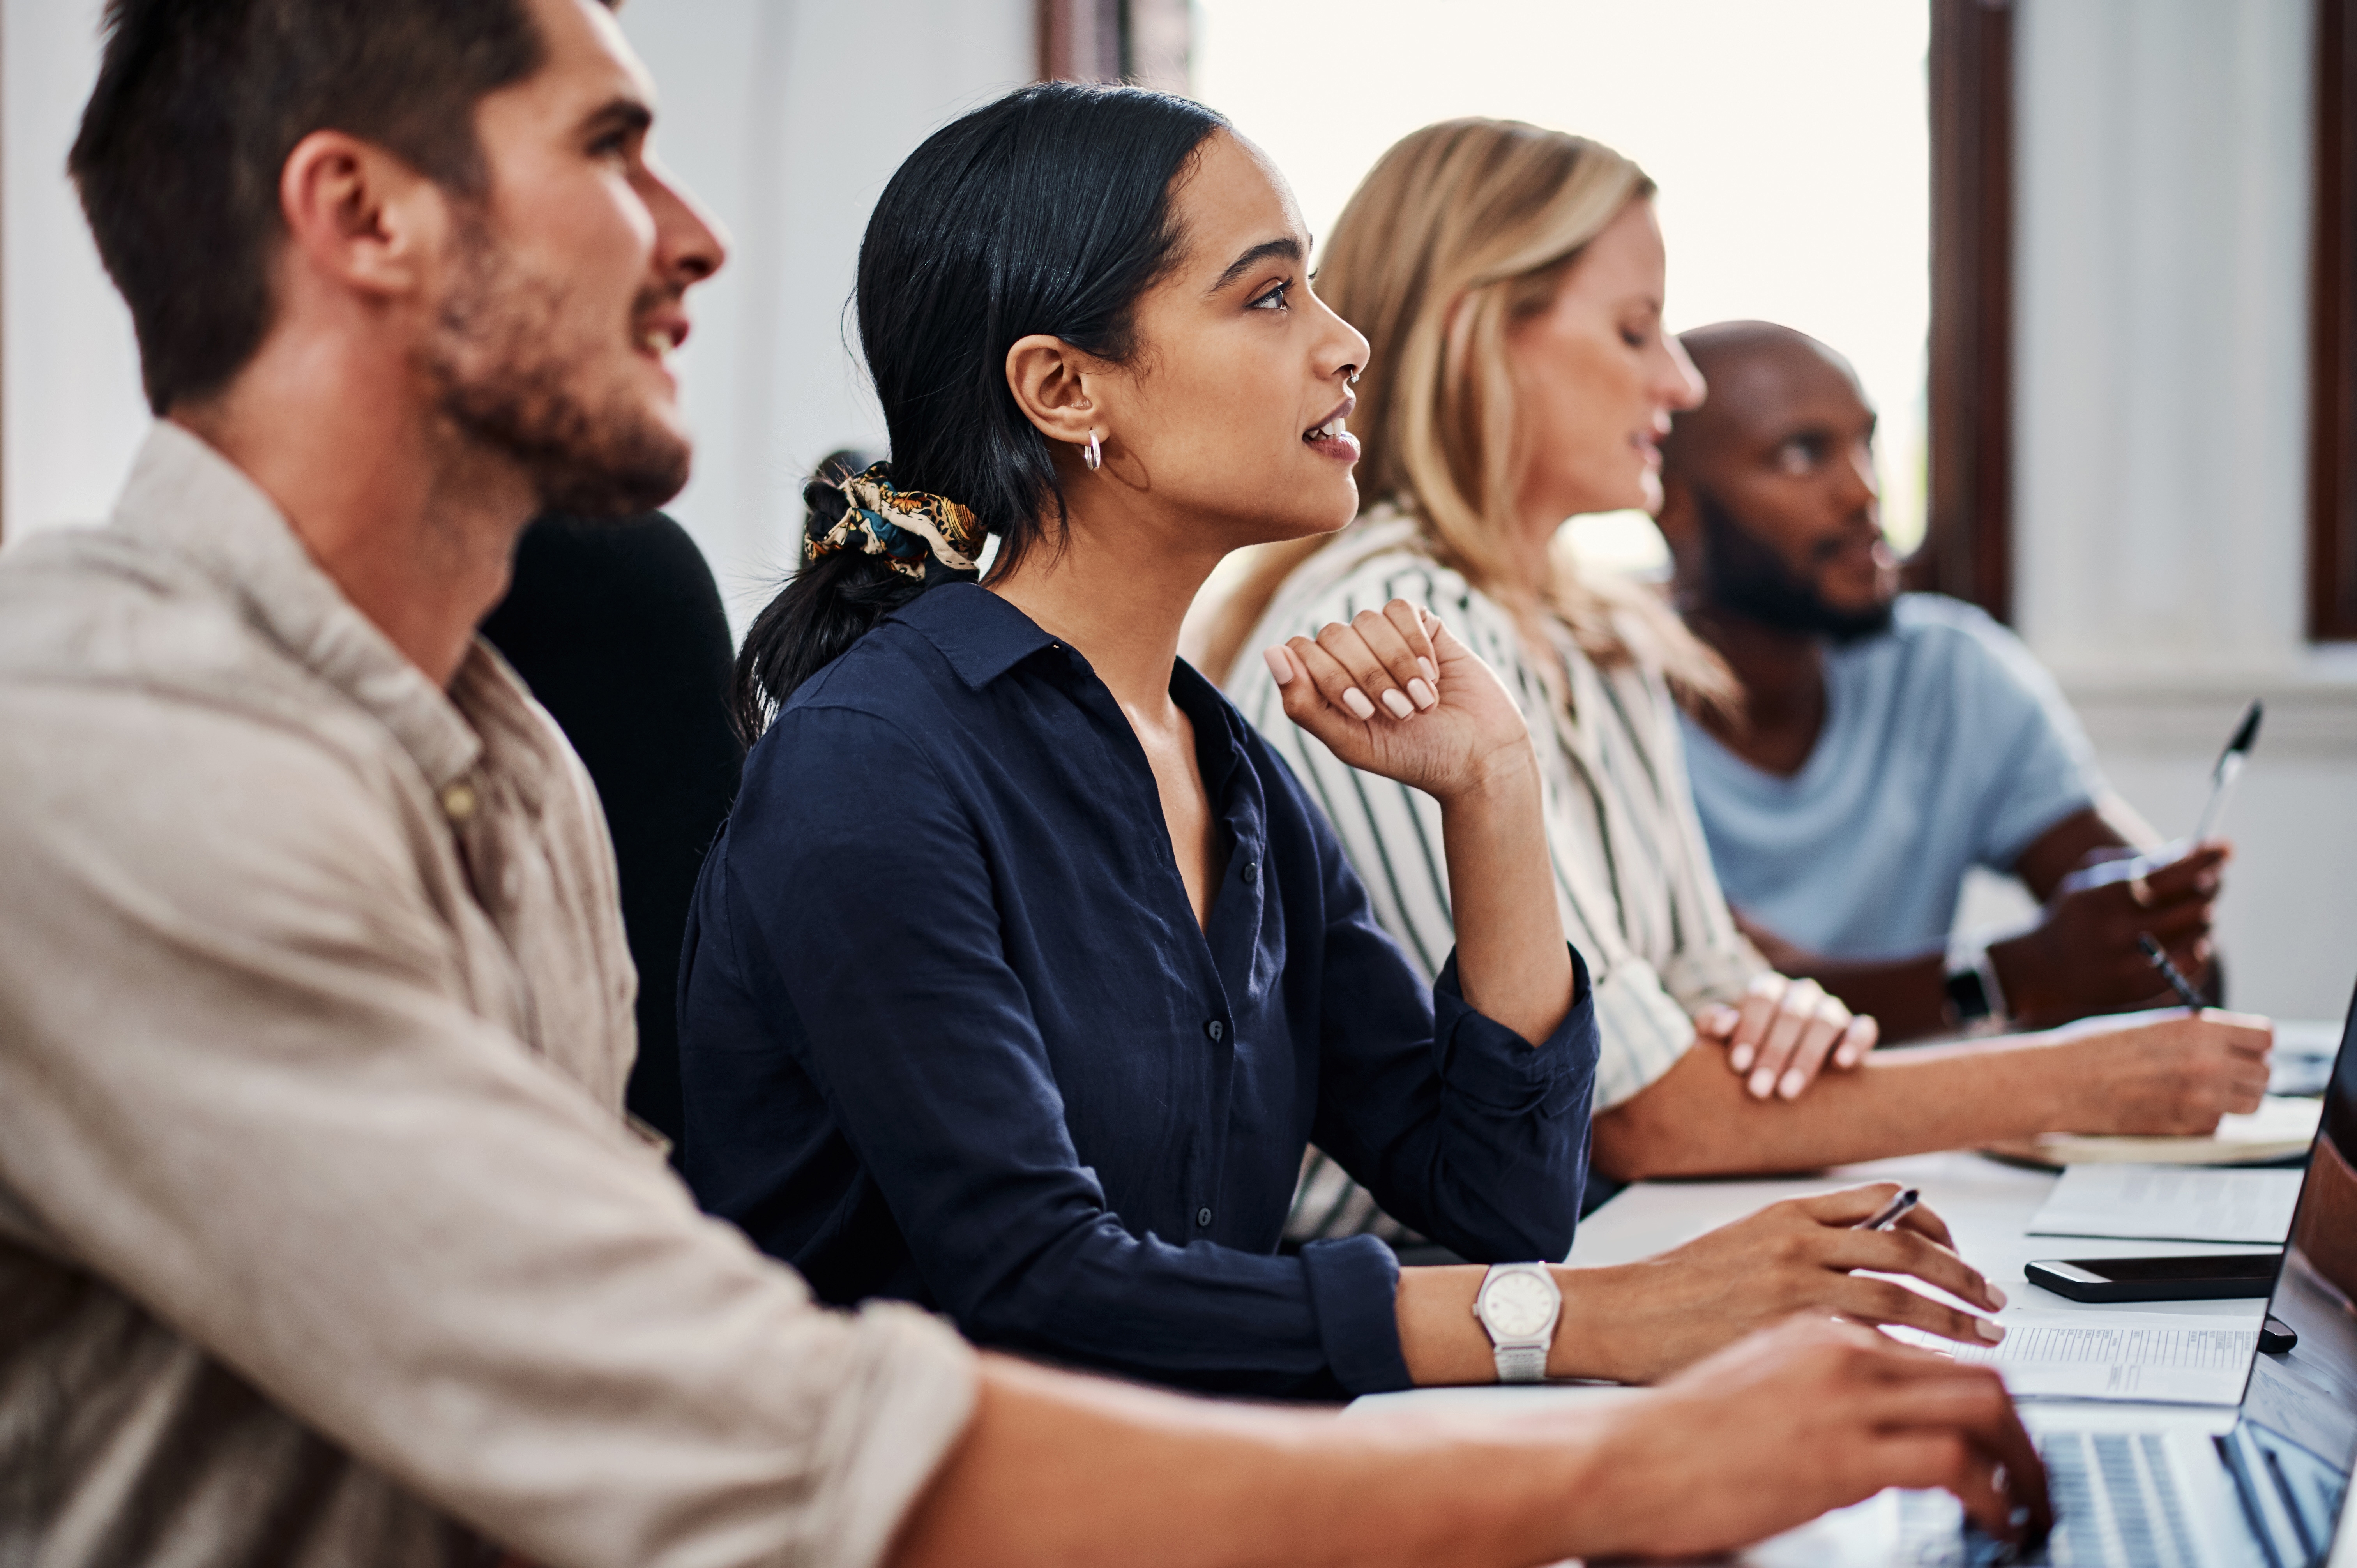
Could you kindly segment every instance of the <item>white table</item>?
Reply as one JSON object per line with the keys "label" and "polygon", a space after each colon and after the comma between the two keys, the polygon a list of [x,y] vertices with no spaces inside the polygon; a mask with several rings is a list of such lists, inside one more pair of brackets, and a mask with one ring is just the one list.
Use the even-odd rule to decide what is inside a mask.
{"label": "white table", "polygon": [[[1630,1187],[1582,1222],[1569,1261],[1576,1265],[1609,1265],[1632,1262],[1668,1250],[1779,1200],[1867,1181],[1892,1180],[1921,1188],[1924,1202],[1947,1222],[1964,1258],[2007,1294],[2009,1313],[2031,1306],[2042,1312],[2079,1310],[2082,1305],[2029,1283],[2024,1266],[2033,1259],[2063,1256],[2094,1258],[2249,1252],[2251,1246],[2031,1236],[2027,1229],[2060,1178],[2056,1173],[2012,1166],[1976,1154],[1959,1152],[1874,1162],[1797,1178],[1649,1182]],[[2266,1304],[2258,1300],[2134,1303],[2133,1311],[2226,1319],[2256,1326]],[[2089,1312],[2119,1312],[2117,1305],[2084,1307]]]}
{"label": "white table", "polygon": [[[2248,1246],[2029,1236],[2027,1227],[2059,1179],[2058,1174],[2011,1166],[1974,1153],[1958,1152],[1873,1162],[1800,1177],[1646,1182],[1631,1187],[1581,1222],[1569,1262],[1600,1267],[1631,1262],[1664,1251],[1776,1201],[1867,1181],[1890,1180],[1921,1188],[1925,1202],[1948,1224],[1962,1255],[2008,1295],[2007,1316],[2020,1311],[2117,1313],[2121,1307],[2083,1305],[2029,1283],[2024,1267],[2032,1259],[2249,1251]],[[2147,1405],[2113,1402],[2037,1401],[2024,1406],[2032,1425],[2101,1426],[2125,1418],[2140,1425],[2156,1420],[2223,1432],[2233,1419],[2231,1408]],[[1495,1387],[1426,1390],[1360,1399],[1351,1408],[1355,1412],[1391,1409],[1478,1406],[1534,1398],[1576,1401],[1631,1397],[1631,1391],[1585,1386],[1512,1389]],[[2133,1309],[2257,1326],[2266,1305],[2257,1299],[2135,1304]]]}
{"label": "white table", "polygon": [[[1921,1188],[1925,1201],[1947,1222],[1964,1258],[2005,1291],[2009,1302],[2005,1316],[2023,1310],[2116,1312],[2122,1308],[2084,1305],[2029,1284],[2023,1269],[2032,1259],[2247,1251],[2249,1247],[2031,1236],[2027,1228],[2060,1177],[2055,1173],[2020,1168],[1970,1153],[1950,1153],[1863,1164],[1800,1178],[1643,1182],[1625,1190],[1582,1222],[1569,1260],[1576,1265],[1609,1265],[1631,1262],[1665,1251],[1775,1201],[1864,1181],[1892,1180]],[[2023,1419],[2033,1429],[2225,1431],[2234,1420],[2233,1408],[2061,1401],[2024,1402]],[[1500,1410],[1538,1401],[1577,1404],[1644,1398],[1643,1391],[1574,1384],[1512,1389],[1496,1387],[1425,1390],[1359,1399],[1351,1414],[1405,1409]],[[1747,1553],[1742,1561],[1770,1568],[1834,1561],[1816,1531],[1806,1528]],[[2134,1304],[2133,1309],[2257,1326],[2266,1304],[2255,1300]],[[2357,1528],[2342,1528],[2332,1568],[2357,1568]]]}

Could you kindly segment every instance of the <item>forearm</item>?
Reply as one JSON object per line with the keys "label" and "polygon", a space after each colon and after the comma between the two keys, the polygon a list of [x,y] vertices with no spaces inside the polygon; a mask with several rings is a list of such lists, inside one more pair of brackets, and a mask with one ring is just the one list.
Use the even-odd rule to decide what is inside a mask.
{"label": "forearm", "polygon": [[1768,1174],[1964,1146],[2060,1129],[2075,1122],[2085,1090],[2065,1050],[2041,1038],[2011,1037],[2002,1041],[1940,1046],[1872,1055],[1855,1071],[1823,1074],[1798,1101],[1754,1100],[1715,1049],[1698,1046],[1656,1082],[1630,1101],[1596,1115],[1593,1161],[1597,1169],[1621,1181],[1675,1176]]}
{"label": "forearm", "polygon": [[1441,801],[1444,845],[1456,930],[1459,983],[1467,1004],[1535,1044],[1551,1036],[1570,1007],[1573,974],[1554,892],[1535,758],[1525,743],[1505,764]]}
{"label": "forearm", "polygon": [[1037,1568],[1119,1562],[1130,1568],[1306,1568],[1327,1563],[1361,1568],[1501,1568],[1579,1555],[1611,1538],[1605,1488],[1594,1484],[1599,1444],[1596,1423],[1553,1418],[1541,1433],[1532,1424],[1399,1417],[1340,1422],[1330,1415],[1194,1401],[986,1358],[977,1411],[967,1434],[918,1503],[889,1561],[895,1568]]}

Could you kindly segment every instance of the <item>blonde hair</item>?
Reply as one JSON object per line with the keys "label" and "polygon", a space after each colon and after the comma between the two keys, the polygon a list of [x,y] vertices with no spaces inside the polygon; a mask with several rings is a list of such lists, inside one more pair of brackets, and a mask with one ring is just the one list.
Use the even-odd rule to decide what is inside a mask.
{"label": "blonde hair", "polygon": [[[1582,651],[1604,666],[1642,660],[1705,701],[1724,701],[1736,692],[1727,668],[1644,585],[1618,579],[1585,582],[1562,548],[1551,552],[1549,581],[1524,582],[1505,542],[1522,525],[1514,509],[1519,430],[1505,337],[1514,319],[1548,306],[1587,246],[1633,201],[1652,195],[1655,186],[1632,161],[1596,142],[1517,122],[1469,118],[1431,124],[1395,144],[1359,185],[1328,240],[1317,273],[1318,293],[1372,344],[1351,425],[1364,447],[1357,476],[1364,503],[1393,502],[1415,520],[1430,553],[1517,614],[1536,643],[1542,609],[1559,617]],[[1275,547],[1251,572],[1218,624],[1240,642],[1288,576],[1327,539]]]}

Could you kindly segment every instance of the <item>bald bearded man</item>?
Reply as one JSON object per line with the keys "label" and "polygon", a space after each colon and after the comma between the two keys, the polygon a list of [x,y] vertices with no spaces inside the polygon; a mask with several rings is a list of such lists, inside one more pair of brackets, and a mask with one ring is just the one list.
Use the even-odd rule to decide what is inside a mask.
{"label": "bald bearded man", "polygon": [[[1813,976],[1896,1039],[2004,1017],[2041,1025],[2170,1001],[2136,940],[2149,931],[2205,989],[2216,981],[2209,925],[2227,846],[2208,843],[2143,880],[2083,886],[2070,875],[2087,864],[2152,844],[2156,837],[2103,785],[2083,734],[2055,684],[2016,636],[1974,607],[1936,595],[1900,594],[1897,559],[1882,532],[1872,447],[1877,418],[1847,361],[1828,347],[1783,326],[1737,321],[1694,330],[1682,340],[1711,387],[1706,403],[1680,415],[1664,446],[1663,531],[1674,553],[1678,604],[1689,626],[1727,660],[1747,693],[1740,717],[1697,706],[1684,720],[1695,794],[1721,880],[1747,930],[1784,974]],[[1981,948],[1952,941],[1951,922],[1965,872],[1975,863],[2018,876],[2045,908],[2032,928]]]}

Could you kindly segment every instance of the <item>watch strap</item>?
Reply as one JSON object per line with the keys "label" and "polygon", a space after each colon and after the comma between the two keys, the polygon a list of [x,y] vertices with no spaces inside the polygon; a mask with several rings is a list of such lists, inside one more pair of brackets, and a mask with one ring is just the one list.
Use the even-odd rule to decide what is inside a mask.
{"label": "watch strap", "polygon": [[1543,1344],[1496,1345],[1493,1351],[1499,1380],[1502,1383],[1534,1383],[1544,1380],[1547,1348]]}

